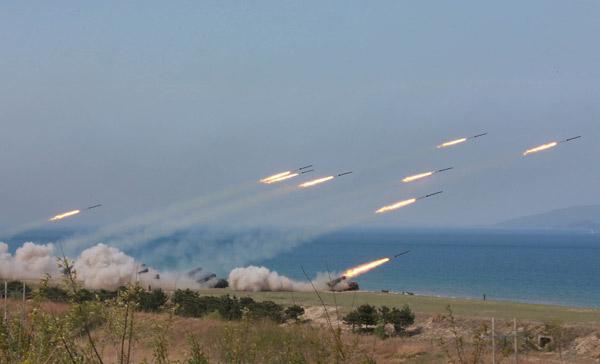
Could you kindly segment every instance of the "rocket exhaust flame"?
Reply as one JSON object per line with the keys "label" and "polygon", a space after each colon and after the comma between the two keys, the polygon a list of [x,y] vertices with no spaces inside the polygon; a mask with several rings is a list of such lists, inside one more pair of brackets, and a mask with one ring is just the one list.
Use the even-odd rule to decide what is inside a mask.
{"label": "rocket exhaust flame", "polygon": [[523,156],[527,156],[528,154],[532,154],[555,147],[558,145],[558,142],[551,142],[526,150],[527,151],[523,152]]}
{"label": "rocket exhaust flame", "polygon": [[291,173],[274,179],[271,179],[266,182],[263,183],[267,184],[270,184],[280,182],[288,179],[293,178],[299,175],[299,173]]}
{"label": "rocket exhaust flame", "polygon": [[480,137],[487,135],[487,131],[486,133],[482,133],[475,135],[467,137],[465,137],[443,143],[437,146],[438,149],[453,146],[464,142],[468,140]]}
{"label": "rocket exhaust flame", "polygon": [[393,204],[384,206],[375,211],[376,214],[384,213],[398,209],[412,204],[416,202],[418,200],[415,198],[411,198],[411,199],[400,201]]}
{"label": "rocket exhaust flame", "polygon": [[278,173],[274,175],[261,179],[260,182],[263,183],[267,184],[272,183],[278,179],[286,176],[292,174],[292,172],[290,171],[286,171],[284,172]]}
{"label": "rocket exhaust flame", "polygon": [[282,177],[286,176],[292,173],[291,171],[287,171],[279,173],[278,173],[268,177],[266,177],[260,180],[261,183],[270,183],[270,182]]}
{"label": "rocket exhaust flame", "polygon": [[465,142],[468,139],[466,138],[462,138],[454,140],[446,142],[445,142],[437,146],[438,149],[443,148],[449,147],[458,144]]}
{"label": "rocket exhaust flame", "polygon": [[390,261],[390,258],[386,257],[367,263],[351,268],[347,270],[343,273],[343,277],[347,278],[351,278],[366,273],[372,269],[377,267]]}
{"label": "rocket exhaust flame", "polygon": [[427,177],[431,176],[434,172],[432,171],[428,171],[430,172],[426,172],[410,176],[406,177],[401,181],[405,183],[406,183],[410,182]]}
{"label": "rocket exhaust flame", "polygon": [[376,214],[384,213],[398,209],[412,204],[419,200],[424,199],[441,193],[444,191],[439,191],[433,193],[418,197],[405,200],[397,202],[393,204],[384,206],[375,211]]}
{"label": "rocket exhaust flame", "polygon": [[523,151],[523,156],[525,156],[542,151],[553,148],[560,144],[581,138],[581,136],[577,136],[575,137],[567,138],[567,139],[559,141],[558,142],[554,141],[526,150],[524,153]]}
{"label": "rocket exhaust flame", "polygon": [[73,210],[71,211],[56,215],[48,220],[49,221],[57,221],[80,213],[80,210]]}
{"label": "rocket exhaust flame", "polygon": [[420,179],[428,177],[434,174],[450,170],[454,168],[455,167],[450,167],[446,168],[422,173],[406,177],[401,181],[405,183],[406,183],[414,181]]}
{"label": "rocket exhaust flame", "polygon": [[319,178],[302,183],[297,186],[301,188],[306,188],[310,187],[327,182],[335,178],[334,176],[329,176],[325,177]]}
{"label": "rocket exhaust flame", "polygon": [[287,171],[275,174],[271,176],[265,177],[258,182],[265,184],[270,184],[283,181],[297,176],[301,174],[308,173],[314,171],[314,169],[306,170],[314,166],[312,165],[308,165],[296,169],[291,171]]}

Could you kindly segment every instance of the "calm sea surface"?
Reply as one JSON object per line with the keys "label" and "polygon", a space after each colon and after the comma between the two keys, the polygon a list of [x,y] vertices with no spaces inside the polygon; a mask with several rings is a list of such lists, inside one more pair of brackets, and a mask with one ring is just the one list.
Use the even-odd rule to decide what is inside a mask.
{"label": "calm sea surface", "polygon": [[485,293],[489,299],[494,299],[591,307],[600,307],[600,235],[568,232],[523,232],[487,230],[423,230],[425,231],[349,232],[330,235],[300,246],[275,258],[260,263],[283,274],[298,279],[304,279],[301,266],[310,274],[320,271],[343,271],[349,267],[407,250],[412,251],[355,279],[363,290],[378,290],[409,291],[419,294],[479,298]]}

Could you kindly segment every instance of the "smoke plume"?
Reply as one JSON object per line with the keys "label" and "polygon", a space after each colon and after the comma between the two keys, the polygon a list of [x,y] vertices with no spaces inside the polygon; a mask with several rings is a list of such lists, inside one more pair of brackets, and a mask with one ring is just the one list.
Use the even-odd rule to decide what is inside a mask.
{"label": "smoke plume", "polygon": [[329,287],[327,283],[331,281],[331,279],[340,276],[337,274],[332,276],[327,273],[318,273],[316,277],[312,282],[300,282],[281,275],[262,266],[249,266],[247,267],[239,267],[234,269],[230,272],[228,280],[231,288],[238,291],[249,291],[253,292],[266,291],[285,291],[308,292],[313,291],[313,287],[319,291],[328,290],[338,290],[340,291],[348,289],[348,284],[346,280],[342,280],[333,287]]}
{"label": "smoke plume", "polygon": [[[77,278],[86,288],[95,289],[115,289],[121,286],[136,282],[144,287],[169,289],[186,288],[196,289],[214,287],[219,281],[213,273],[205,272],[199,275],[197,271],[185,274],[170,272],[161,272],[138,262],[132,257],[115,248],[101,243],[82,251],[75,261],[73,265]],[[62,278],[58,265],[59,260],[54,254],[54,244],[48,244],[43,245],[27,242],[17,249],[14,255],[10,254],[7,243],[0,242],[0,279],[15,280],[37,280],[49,275],[53,280]]]}

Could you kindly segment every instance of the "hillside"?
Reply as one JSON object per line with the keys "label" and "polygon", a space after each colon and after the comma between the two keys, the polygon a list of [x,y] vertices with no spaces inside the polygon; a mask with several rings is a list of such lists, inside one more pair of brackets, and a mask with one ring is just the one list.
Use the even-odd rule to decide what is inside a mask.
{"label": "hillside", "polygon": [[512,219],[496,224],[497,227],[523,229],[574,229],[597,232],[600,231],[600,205],[590,205],[588,206],[578,206],[554,210],[542,213],[525,216]]}

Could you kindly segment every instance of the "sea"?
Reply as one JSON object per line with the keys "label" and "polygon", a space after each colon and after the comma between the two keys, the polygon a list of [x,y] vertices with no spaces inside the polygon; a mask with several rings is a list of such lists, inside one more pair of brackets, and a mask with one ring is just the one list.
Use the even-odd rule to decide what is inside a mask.
{"label": "sea", "polygon": [[341,232],[321,237],[277,256],[257,263],[295,279],[305,279],[302,269],[308,272],[342,272],[348,268],[384,257],[390,257],[407,250],[411,251],[354,279],[359,285],[361,290],[376,291],[387,290],[424,295],[481,299],[502,300],[584,307],[600,307],[600,234],[589,232],[567,231],[517,231],[486,229],[428,229],[424,230],[374,230]]}

